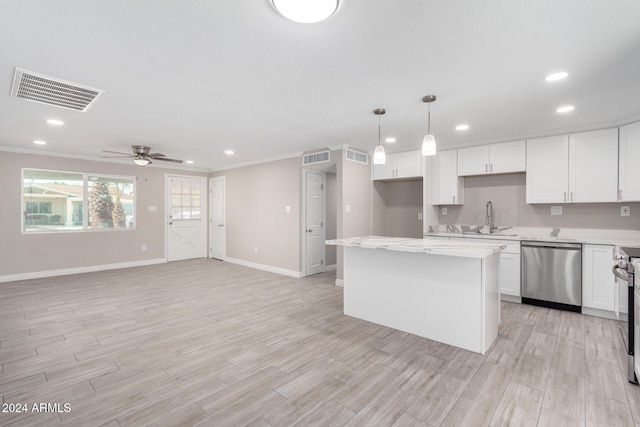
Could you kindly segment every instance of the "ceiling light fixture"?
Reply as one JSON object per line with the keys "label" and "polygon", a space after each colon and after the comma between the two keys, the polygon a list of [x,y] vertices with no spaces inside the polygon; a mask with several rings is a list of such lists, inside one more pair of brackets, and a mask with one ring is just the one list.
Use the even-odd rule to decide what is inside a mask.
{"label": "ceiling light fixture", "polygon": [[145,166],[151,163],[150,160],[149,160],[145,158],[137,158],[133,159],[133,161],[136,165],[141,166]]}
{"label": "ceiling light fixture", "polygon": [[575,108],[575,107],[571,105],[566,105],[568,106],[563,106],[556,109],[556,112],[559,113],[565,113],[573,111]]}
{"label": "ceiling light fixture", "polygon": [[227,155],[233,155],[234,153],[234,151],[229,149],[227,151],[226,149],[224,153]]}
{"label": "ceiling light fixture", "polygon": [[47,123],[51,125],[60,126],[64,125],[64,122],[60,120],[54,119],[49,119],[48,118]]}
{"label": "ceiling light fixture", "polygon": [[185,163],[188,164],[194,164],[194,161],[192,160],[186,160]]}
{"label": "ceiling light fixture", "polygon": [[390,137],[389,137],[385,139],[385,142],[388,143],[394,143],[396,142],[396,138]]}
{"label": "ceiling light fixture", "polygon": [[304,1],[296,0],[272,0],[272,4],[279,13],[286,18],[295,22],[302,23],[316,23],[325,20],[334,14],[337,9],[339,4],[339,0],[308,0]]}
{"label": "ceiling light fixture", "polygon": [[459,124],[461,125],[457,125],[455,129],[459,131],[469,130],[469,125],[465,124]]}
{"label": "ceiling light fixture", "polygon": [[428,130],[426,135],[424,136],[422,146],[422,156],[432,156],[436,154],[436,144],[435,137],[431,134],[430,129],[430,107],[431,103],[436,101],[436,95],[427,95],[422,98],[422,101],[428,104]]}
{"label": "ceiling light fixture", "polygon": [[47,144],[46,141],[40,140],[34,140],[33,143],[39,145],[45,145]]}
{"label": "ceiling light fixture", "polygon": [[386,113],[385,109],[380,108],[374,110],[373,113],[378,116],[378,144],[375,148],[373,159],[374,165],[381,165],[386,163],[386,157],[384,147],[381,145],[380,116]]}
{"label": "ceiling light fixture", "polygon": [[569,75],[568,74],[567,72],[559,72],[548,75],[545,79],[545,81],[550,82],[552,82],[564,79],[565,78]]}

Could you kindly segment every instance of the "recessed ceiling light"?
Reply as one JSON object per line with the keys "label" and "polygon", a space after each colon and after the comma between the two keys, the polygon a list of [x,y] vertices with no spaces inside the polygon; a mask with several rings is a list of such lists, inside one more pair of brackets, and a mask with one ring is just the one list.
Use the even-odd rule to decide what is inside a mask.
{"label": "recessed ceiling light", "polygon": [[56,119],[49,119],[48,118],[47,123],[51,125],[60,126],[64,125],[64,122],[60,120]]}
{"label": "recessed ceiling light", "polygon": [[389,137],[385,139],[385,142],[388,143],[394,143],[396,142],[396,138],[393,137]]}
{"label": "recessed ceiling light", "polygon": [[234,153],[234,151],[232,150],[225,150],[224,154],[225,153],[227,155],[233,155]]}
{"label": "recessed ceiling light", "polygon": [[556,112],[559,113],[565,113],[573,111],[575,108],[575,107],[571,105],[566,105],[568,106],[563,106],[556,109]]}
{"label": "recessed ceiling light", "polygon": [[469,125],[465,124],[459,124],[461,125],[457,125],[455,129],[459,131],[467,130],[469,129]]}
{"label": "recessed ceiling light", "polygon": [[192,160],[186,160],[185,163],[188,164],[194,164],[194,161]]}
{"label": "recessed ceiling light", "polygon": [[330,17],[338,9],[339,0],[309,0],[305,1],[295,0],[271,0],[277,11],[286,18],[299,23],[316,23],[324,20]]}
{"label": "recessed ceiling light", "polygon": [[39,145],[45,145],[47,144],[46,141],[40,140],[34,140],[33,143]]}
{"label": "recessed ceiling light", "polygon": [[549,75],[544,79],[548,82],[551,82],[561,80],[567,77],[569,73],[565,72],[558,72]]}

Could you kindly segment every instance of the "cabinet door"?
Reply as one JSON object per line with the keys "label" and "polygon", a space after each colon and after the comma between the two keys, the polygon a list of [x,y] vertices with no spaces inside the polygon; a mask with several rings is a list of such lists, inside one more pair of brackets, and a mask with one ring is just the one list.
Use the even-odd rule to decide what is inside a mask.
{"label": "cabinet door", "polygon": [[463,204],[463,177],[458,177],[457,170],[457,150],[440,151],[435,157],[433,164],[433,177],[432,182],[433,188],[433,192],[432,196],[434,205],[450,205]]}
{"label": "cabinet door", "polygon": [[595,131],[569,135],[569,193],[568,202],[617,202],[618,160],[618,128]]}
{"label": "cabinet door", "polygon": [[527,157],[526,162],[526,203],[560,203],[567,202],[569,142],[567,135],[527,140],[526,148]]}
{"label": "cabinet door", "polygon": [[458,149],[458,176],[467,176],[484,174],[489,172],[490,163],[489,154],[489,147],[487,144],[482,146],[463,148]]}
{"label": "cabinet door", "polygon": [[422,159],[421,150],[412,151],[392,154],[395,158],[396,172],[396,178],[410,178],[414,177],[417,178],[422,177]]}
{"label": "cabinet door", "polygon": [[386,155],[386,159],[385,164],[379,165],[373,165],[373,180],[384,180],[393,179],[395,176],[395,165],[394,158],[390,155]]}
{"label": "cabinet door", "polygon": [[614,277],[611,273],[612,260],[613,256],[613,246],[601,245],[588,245],[583,245],[583,255],[582,264],[583,268],[582,287],[582,306],[596,309],[605,310],[613,312],[615,308],[615,294],[616,290]]}
{"label": "cabinet door", "polygon": [[501,173],[524,172],[526,169],[526,141],[515,141],[511,142],[490,145],[490,154],[489,173]]}
{"label": "cabinet door", "polygon": [[619,132],[619,201],[640,201],[640,121],[632,124],[620,127]]}
{"label": "cabinet door", "polygon": [[519,297],[521,296],[520,275],[520,271],[521,267],[520,262],[520,255],[518,254],[508,253],[502,252],[500,256],[500,270],[499,274],[500,292],[502,294]]}

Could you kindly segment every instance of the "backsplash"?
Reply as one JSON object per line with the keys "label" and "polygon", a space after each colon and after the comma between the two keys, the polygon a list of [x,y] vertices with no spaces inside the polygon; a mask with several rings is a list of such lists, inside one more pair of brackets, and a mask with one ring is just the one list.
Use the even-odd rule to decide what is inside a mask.
{"label": "backsplash", "polygon": [[[583,228],[640,230],[640,203],[602,203],[580,204],[553,204],[563,208],[563,215],[553,216],[550,213],[551,204],[526,204],[526,173],[511,174],[465,177],[464,186],[464,206],[446,206],[448,215],[442,215],[440,207],[436,207],[439,223],[444,225],[467,224],[485,224],[485,206],[488,200],[492,201],[494,213],[494,224],[501,226],[579,228]],[[630,216],[624,217],[620,216],[620,206],[630,206]]]}

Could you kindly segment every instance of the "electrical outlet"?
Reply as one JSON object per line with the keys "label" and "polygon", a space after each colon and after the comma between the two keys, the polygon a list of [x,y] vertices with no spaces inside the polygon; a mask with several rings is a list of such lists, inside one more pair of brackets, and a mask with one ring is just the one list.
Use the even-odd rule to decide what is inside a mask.
{"label": "electrical outlet", "polygon": [[288,214],[292,213],[291,212],[291,208],[290,206],[286,206],[285,208],[285,212]]}
{"label": "electrical outlet", "polygon": [[258,247],[255,247],[254,249],[254,253],[257,254],[258,252]]}
{"label": "electrical outlet", "polygon": [[157,206],[151,205],[149,206],[148,207],[148,211],[151,212],[157,212]]}
{"label": "electrical outlet", "polygon": [[447,209],[446,207],[442,207],[441,210],[441,214],[443,215],[447,215]]}
{"label": "electrical outlet", "polygon": [[418,213],[418,219],[419,221],[423,220],[423,215],[420,211],[420,213]]}
{"label": "electrical outlet", "polygon": [[141,247],[141,251],[147,251],[147,246],[146,244],[142,244]]}
{"label": "electrical outlet", "polygon": [[630,216],[630,207],[628,206],[621,206],[621,211],[620,215],[623,216]]}
{"label": "electrical outlet", "polygon": [[551,206],[550,212],[551,210],[551,215],[563,215],[563,207],[561,206]]}
{"label": "electrical outlet", "polygon": [[351,206],[350,204],[346,204],[345,207],[345,213],[350,213],[351,211]]}

